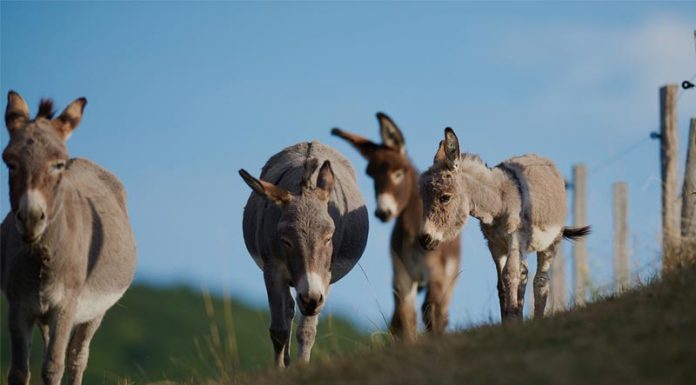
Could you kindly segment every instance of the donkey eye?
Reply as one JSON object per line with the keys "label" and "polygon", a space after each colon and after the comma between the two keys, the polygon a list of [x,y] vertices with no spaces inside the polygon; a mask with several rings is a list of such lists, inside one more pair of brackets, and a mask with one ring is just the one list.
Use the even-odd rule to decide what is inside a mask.
{"label": "donkey eye", "polygon": [[402,181],[405,174],[404,170],[402,169],[398,169],[400,170],[396,170],[392,175],[392,176],[394,183],[398,184],[399,183]]}
{"label": "donkey eye", "polygon": [[281,240],[283,244],[283,246],[287,248],[291,248],[292,247],[292,243],[286,238],[281,238]]}
{"label": "donkey eye", "polygon": [[452,197],[448,194],[442,194],[439,199],[441,203],[443,203],[444,204],[449,202],[451,198]]}
{"label": "donkey eye", "polygon": [[332,242],[332,236],[328,236],[324,241],[325,244],[328,245]]}
{"label": "donkey eye", "polygon": [[65,162],[61,161],[53,164],[53,170],[58,171],[63,171],[65,167]]}

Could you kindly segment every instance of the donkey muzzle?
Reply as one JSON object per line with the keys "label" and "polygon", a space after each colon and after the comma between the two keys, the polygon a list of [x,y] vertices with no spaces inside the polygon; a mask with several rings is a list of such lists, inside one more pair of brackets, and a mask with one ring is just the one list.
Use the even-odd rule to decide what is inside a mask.
{"label": "donkey muzzle", "polygon": [[429,251],[433,250],[439,246],[440,242],[440,241],[433,238],[428,234],[421,234],[418,239],[420,244],[424,249]]}
{"label": "donkey muzzle", "polygon": [[42,195],[38,192],[34,190],[29,190],[22,198],[15,214],[17,229],[24,241],[30,244],[36,243],[40,238],[47,226],[47,219],[44,200]]}
{"label": "donkey muzzle", "polygon": [[323,306],[324,302],[324,294],[314,295],[310,295],[298,294],[298,306],[301,312],[305,316],[312,316],[317,315]]}
{"label": "donkey muzzle", "polygon": [[387,222],[390,218],[391,220],[392,213],[390,210],[386,209],[376,209],[375,212],[375,216],[383,222]]}

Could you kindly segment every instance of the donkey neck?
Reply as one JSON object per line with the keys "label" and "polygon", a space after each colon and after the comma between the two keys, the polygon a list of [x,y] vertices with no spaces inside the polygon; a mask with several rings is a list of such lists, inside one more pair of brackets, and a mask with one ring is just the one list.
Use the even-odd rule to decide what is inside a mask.
{"label": "donkey neck", "polygon": [[419,173],[412,164],[409,164],[409,168],[407,170],[410,181],[410,192],[408,200],[402,211],[397,218],[396,226],[400,227],[402,231],[410,237],[417,238],[419,231],[423,213],[423,205],[419,190],[418,181]]}
{"label": "donkey neck", "polygon": [[505,211],[502,193],[504,190],[503,186],[506,178],[498,168],[491,169],[478,160],[463,159],[458,174],[459,179],[469,199],[470,207],[470,214],[485,224],[490,224]]}

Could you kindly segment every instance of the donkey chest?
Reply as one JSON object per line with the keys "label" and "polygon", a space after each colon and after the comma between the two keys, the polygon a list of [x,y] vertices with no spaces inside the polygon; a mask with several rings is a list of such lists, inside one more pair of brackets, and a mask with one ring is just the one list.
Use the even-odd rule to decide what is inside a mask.
{"label": "donkey chest", "polygon": [[428,254],[417,245],[415,240],[411,241],[406,240],[402,240],[399,244],[392,248],[392,256],[401,260],[410,277],[415,281],[419,283],[424,283],[428,281],[429,273],[428,261],[427,260]]}

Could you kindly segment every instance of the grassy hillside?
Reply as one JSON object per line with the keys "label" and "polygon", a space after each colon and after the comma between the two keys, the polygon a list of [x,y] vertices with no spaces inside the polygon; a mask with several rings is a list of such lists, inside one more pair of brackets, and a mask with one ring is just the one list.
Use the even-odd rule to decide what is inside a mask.
{"label": "grassy hillside", "polygon": [[[130,289],[119,303],[109,312],[93,342],[84,384],[111,384],[122,383],[125,378],[137,384],[142,384],[165,379],[183,381],[191,379],[224,379],[226,374],[259,370],[272,364],[272,348],[268,333],[268,315],[266,311],[250,307],[235,301],[224,301],[219,298],[210,298],[208,310],[202,295],[187,288],[155,288],[144,286],[135,286]],[[318,329],[316,357],[348,351],[363,343],[365,337],[344,320],[324,318]],[[2,316],[1,383],[6,383],[6,375],[9,362],[9,341],[6,329],[6,305],[3,297]],[[42,342],[36,331],[32,356],[32,384],[39,384]]]}
{"label": "grassy hillside", "polygon": [[357,384],[364,385],[455,384],[696,384],[696,269],[688,268],[680,272],[617,297],[608,298],[578,310],[519,325],[485,326],[435,339],[423,338],[413,346],[395,344],[385,349],[371,349],[330,360],[316,362],[308,367],[296,367],[281,373],[273,370],[241,379],[235,384]]}

